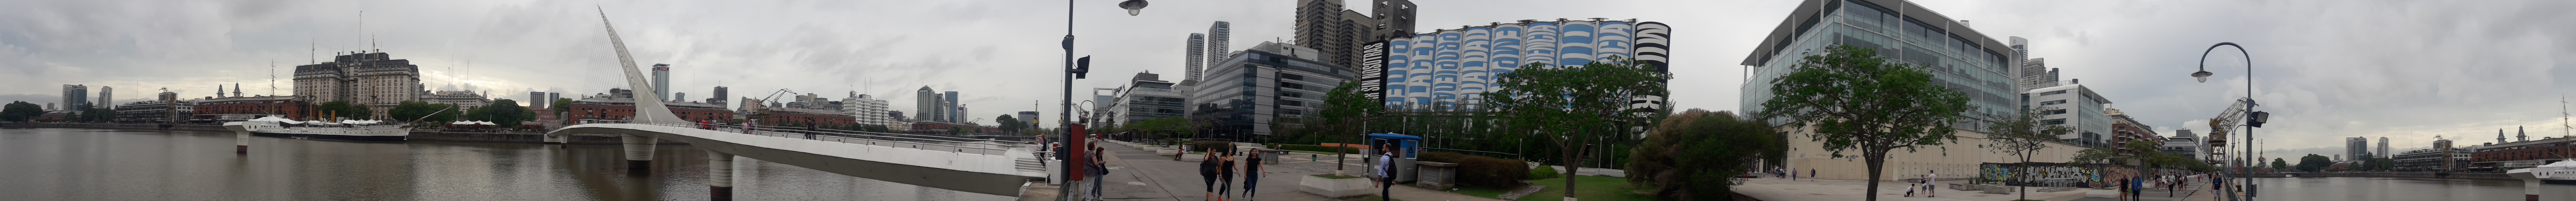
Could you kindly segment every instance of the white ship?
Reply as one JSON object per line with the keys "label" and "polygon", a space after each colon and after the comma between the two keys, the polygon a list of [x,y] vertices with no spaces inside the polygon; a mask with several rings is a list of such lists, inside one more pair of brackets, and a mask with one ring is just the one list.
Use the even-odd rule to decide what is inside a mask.
{"label": "white ship", "polygon": [[402,125],[379,125],[382,121],[368,120],[342,120],[338,122],[312,121],[299,121],[274,117],[263,117],[263,118],[225,123],[226,128],[239,128],[249,131],[255,136],[264,136],[315,139],[361,141],[405,141],[410,129]]}

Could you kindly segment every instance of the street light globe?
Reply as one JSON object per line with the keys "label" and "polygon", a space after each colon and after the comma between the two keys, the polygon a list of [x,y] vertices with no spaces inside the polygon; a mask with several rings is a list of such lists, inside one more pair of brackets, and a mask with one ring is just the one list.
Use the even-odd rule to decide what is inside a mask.
{"label": "street light globe", "polygon": [[1128,10],[1128,14],[1135,16],[1140,14],[1142,8],[1147,7],[1148,3],[1143,0],[1129,0],[1119,3],[1119,7],[1123,8]]}
{"label": "street light globe", "polygon": [[2213,73],[2205,71],[2201,71],[2190,74],[2191,76],[2197,78],[2198,82],[2202,82],[2205,83],[2208,77],[2213,75]]}

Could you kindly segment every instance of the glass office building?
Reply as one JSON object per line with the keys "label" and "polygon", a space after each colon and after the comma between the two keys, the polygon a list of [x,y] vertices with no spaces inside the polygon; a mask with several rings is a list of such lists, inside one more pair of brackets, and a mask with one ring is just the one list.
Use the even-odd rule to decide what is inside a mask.
{"label": "glass office building", "polygon": [[1971,100],[1966,114],[1971,121],[1962,121],[1954,127],[1979,132],[2022,107],[2016,79],[2019,54],[1994,38],[1971,29],[1968,22],[1949,18],[1907,1],[1897,0],[1807,0],[1770,33],[1741,64],[1751,69],[1749,79],[1742,85],[1741,106],[1746,111],[1764,110],[1761,104],[1773,98],[1772,81],[1790,72],[1803,56],[1821,54],[1831,45],[1847,45],[1873,49],[1892,60],[1920,65],[1935,75],[1934,82],[1966,94]]}

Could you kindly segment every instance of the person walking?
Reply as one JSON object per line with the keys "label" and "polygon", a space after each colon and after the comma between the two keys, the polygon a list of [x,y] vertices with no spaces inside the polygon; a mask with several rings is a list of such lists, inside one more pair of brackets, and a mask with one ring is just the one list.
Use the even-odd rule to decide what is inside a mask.
{"label": "person walking", "polygon": [[1379,181],[1379,187],[1381,190],[1381,197],[1382,201],[1392,201],[1391,196],[1391,187],[1394,182],[1393,174],[1395,170],[1392,159],[1396,155],[1392,154],[1397,150],[1392,143],[1381,143],[1374,147],[1379,149],[1378,159],[1375,163],[1377,167],[1372,169],[1376,171],[1375,175]]}
{"label": "person walking", "polygon": [[1925,176],[1924,181],[1926,197],[1937,197],[1937,175],[1932,171],[1927,170],[1927,174]]}
{"label": "person walking", "polygon": [[[1243,191],[1242,195],[1246,198],[1246,201],[1250,201],[1258,195],[1255,193],[1257,181],[1262,177],[1269,175],[1264,171],[1266,168],[1262,166],[1261,160],[1253,160],[1242,165],[1244,168],[1243,187]],[[1252,156],[1258,156],[1257,153]]]}
{"label": "person walking", "polygon": [[1218,153],[1213,149],[1207,149],[1203,155],[1203,159],[1200,164],[1200,173],[1206,186],[1206,192],[1203,200],[1216,200],[1217,183],[1218,163],[1214,158]]}
{"label": "person walking", "polygon": [[1236,174],[1235,166],[1237,166],[1237,162],[1233,157],[1234,150],[1230,149],[1211,153],[1222,153],[1215,160],[1221,161],[1219,168],[1219,179],[1217,191],[1220,198],[1219,201],[1224,201],[1231,197],[1231,185]]}

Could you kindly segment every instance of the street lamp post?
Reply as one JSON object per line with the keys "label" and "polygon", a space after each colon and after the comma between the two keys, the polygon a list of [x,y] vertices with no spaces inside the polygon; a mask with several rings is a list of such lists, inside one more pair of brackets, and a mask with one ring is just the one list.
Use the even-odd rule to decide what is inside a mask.
{"label": "street lamp post", "polygon": [[[2206,82],[2208,77],[2215,74],[2206,70],[2206,59],[2208,54],[2220,46],[2227,46],[2239,49],[2241,55],[2243,55],[2247,70],[2246,101],[2247,110],[2251,111],[2256,105],[2253,98],[2252,67],[2250,53],[2237,44],[2230,42],[2221,42],[2207,48],[2201,58],[2200,71],[2190,74],[2190,76],[2195,77],[2198,82]],[[2253,141],[2252,128],[2258,128],[2260,123],[2250,123],[2263,121],[2268,115],[2263,112],[2247,112],[2245,121],[2249,122],[2241,133],[2247,141]],[[2249,200],[2254,196],[2255,185],[2251,183],[2252,176],[2248,174],[2242,181],[2245,188],[2248,192],[2244,199]],[[2246,155],[2254,152],[2253,147],[2246,145],[2246,152],[2241,154],[2247,162],[2246,164],[2260,167],[2260,161],[2254,161],[2253,155]],[[2239,173],[2250,173],[2239,167]]]}
{"label": "street lamp post", "polygon": [[[1063,104],[1061,109],[1059,121],[1061,133],[1057,137],[1057,142],[1065,142],[1062,148],[1057,149],[1056,160],[1066,167],[1071,167],[1072,163],[1063,163],[1077,158],[1064,153],[1072,153],[1074,143],[1069,143],[1078,136],[1070,136],[1074,133],[1070,114],[1074,103],[1071,98],[1071,93],[1074,79],[1080,79],[1083,74],[1087,72],[1088,57],[1083,58],[1079,67],[1074,57],[1074,37],[1073,33],[1074,21],[1074,0],[1068,0],[1067,15],[1067,34],[1063,39],[1061,44],[1065,51],[1064,78]],[[1131,16],[1140,14],[1141,9],[1147,6],[1147,2],[1143,0],[1127,0],[1118,4],[1121,8],[1126,9]],[[1076,182],[1064,182],[1064,187],[1059,188],[1059,200],[1074,200],[1079,197],[1071,186],[1078,186]],[[1076,168],[1064,168],[1062,175],[1073,175],[1078,173],[1072,171]]]}

